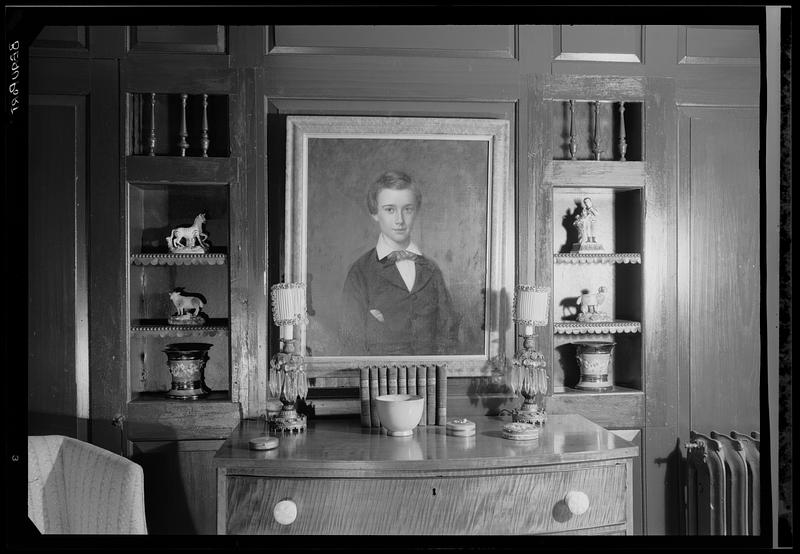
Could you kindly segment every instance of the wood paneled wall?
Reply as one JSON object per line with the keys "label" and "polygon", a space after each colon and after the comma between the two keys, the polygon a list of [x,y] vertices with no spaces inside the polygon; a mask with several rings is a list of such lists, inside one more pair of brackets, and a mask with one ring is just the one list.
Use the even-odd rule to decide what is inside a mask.
{"label": "wood paneled wall", "polygon": [[[198,33],[186,48],[171,43],[157,51],[166,38],[150,34],[146,44],[127,27],[88,27],[88,51],[85,29],[49,31],[38,45],[31,72],[52,58],[63,58],[45,71],[51,81],[69,81],[75,59],[102,57],[91,77],[97,89],[116,91],[91,106],[104,119],[92,118],[90,161],[94,170],[116,182],[113,158],[119,155],[119,115],[116,59],[138,55],[143,69],[157,73],[187,59],[208,61],[209,72],[229,66],[254,68],[254,80],[242,82],[248,114],[253,115],[246,158],[247,175],[262,181],[269,217],[269,247],[263,256],[277,257],[280,247],[282,192],[272,182],[281,177],[283,146],[274,143],[285,114],[342,114],[498,117],[512,120],[516,166],[513,173],[517,192],[517,282],[531,281],[538,263],[532,244],[536,210],[531,158],[539,147],[528,138],[529,121],[539,113],[527,103],[532,74],[666,77],[675,81],[675,102],[680,109],[679,136],[670,170],[677,176],[679,193],[672,197],[677,249],[676,297],[663,299],[678,338],[677,354],[665,358],[665,367],[653,368],[664,380],[645,396],[642,437],[643,530],[654,535],[680,531],[680,498],[675,496],[684,442],[690,427],[711,426],[723,431],[736,424],[745,432],[757,425],[757,393],[749,394],[758,375],[758,236],[761,224],[753,207],[758,197],[757,156],[759,126],[753,116],[759,100],[758,19],[738,25],[599,25],[593,26],[511,25],[468,28],[406,27],[366,28],[360,33],[333,27],[279,26],[227,27],[223,45],[217,25],[213,34]],[[93,440],[109,448],[120,438],[108,423],[127,400],[124,360],[122,308],[113,302],[91,308],[90,334],[93,396],[103,398],[92,404]],[[95,240],[89,253],[93,297],[110,299],[114,289],[121,290],[124,269],[108,258],[117,246]],[[90,181],[89,197],[102,205],[117,204],[116,187],[106,187],[100,178]],[[260,316],[252,323],[261,360],[268,350],[269,318]],[[91,238],[102,238],[109,215],[93,210],[88,221]],[[502,393],[487,389],[482,401],[462,403],[487,409],[503,404]],[[270,283],[280,278],[280,262],[270,263]],[[459,389],[481,391],[480,383],[462,383]],[[55,260],[41,257],[42,270],[51,267]],[[205,521],[199,507],[192,521]],[[250,391],[253,399],[261,398],[262,391]],[[610,427],[626,428],[622,421]],[[50,374],[42,368],[42,381]]]}

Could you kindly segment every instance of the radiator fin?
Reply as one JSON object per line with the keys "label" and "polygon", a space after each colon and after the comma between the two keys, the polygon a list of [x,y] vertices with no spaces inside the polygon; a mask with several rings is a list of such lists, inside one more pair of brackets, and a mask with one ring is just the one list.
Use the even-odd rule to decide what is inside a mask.
{"label": "radiator fin", "polygon": [[756,432],[746,435],[733,431],[727,436],[712,430],[708,435],[692,431],[687,446],[687,533],[691,535],[760,535],[760,493],[759,436]]}

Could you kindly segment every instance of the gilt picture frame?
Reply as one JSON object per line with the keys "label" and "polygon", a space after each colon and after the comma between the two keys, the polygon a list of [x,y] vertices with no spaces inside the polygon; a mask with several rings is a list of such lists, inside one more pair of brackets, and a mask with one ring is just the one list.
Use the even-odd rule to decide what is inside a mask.
{"label": "gilt picture frame", "polygon": [[[300,348],[306,357],[308,376],[353,376],[366,364],[447,364],[449,376],[476,376],[492,374],[498,360],[511,355],[514,343],[511,307],[514,284],[514,193],[509,121],[495,119],[337,116],[288,116],[286,146],[284,280],[307,283],[308,324],[298,329]],[[409,231],[411,244],[419,252],[410,281],[384,257],[381,242],[393,232],[382,227],[377,199],[389,198],[378,183],[400,180],[398,198],[412,198],[407,209],[414,212],[407,221],[391,223]],[[363,319],[369,329],[392,329],[382,335],[387,340],[417,326],[422,331],[407,343],[374,342],[374,331],[361,332]],[[351,287],[355,273],[363,276],[367,266],[378,268],[373,288]],[[423,309],[405,324],[392,306],[407,305],[411,298]],[[441,318],[424,325],[431,312]],[[353,310],[353,290],[357,290],[357,308]],[[404,297],[395,303],[392,294]]]}

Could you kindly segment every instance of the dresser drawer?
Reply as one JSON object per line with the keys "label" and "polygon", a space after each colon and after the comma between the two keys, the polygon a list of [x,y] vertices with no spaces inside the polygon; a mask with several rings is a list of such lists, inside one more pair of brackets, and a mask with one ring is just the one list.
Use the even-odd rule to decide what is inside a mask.
{"label": "dresser drawer", "polygon": [[[484,471],[467,475],[396,478],[275,478],[256,476],[228,475],[226,497],[227,510],[226,531],[230,534],[518,534],[567,532],[626,523],[627,476],[625,462],[569,469],[540,467],[501,472]],[[581,491],[588,497],[588,509],[580,515],[573,514],[563,500],[568,491]],[[296,518],[289,524],[277,523],[274,513],[275,505],[284,500],[291,500],[290,512],[296,508]]]}

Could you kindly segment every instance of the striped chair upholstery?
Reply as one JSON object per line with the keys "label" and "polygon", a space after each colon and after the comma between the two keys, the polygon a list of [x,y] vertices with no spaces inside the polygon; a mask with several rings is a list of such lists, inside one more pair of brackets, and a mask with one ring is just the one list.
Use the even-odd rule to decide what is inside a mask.
{"label": "striped chair upholstery", "polygon": [[144,503],[143,474],[142,467],[130,460],[94,445],[64,436],[28,436],[28,515],[40,532],[48,534],[147,534]]}

